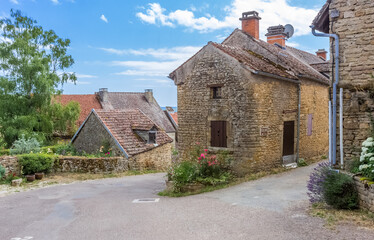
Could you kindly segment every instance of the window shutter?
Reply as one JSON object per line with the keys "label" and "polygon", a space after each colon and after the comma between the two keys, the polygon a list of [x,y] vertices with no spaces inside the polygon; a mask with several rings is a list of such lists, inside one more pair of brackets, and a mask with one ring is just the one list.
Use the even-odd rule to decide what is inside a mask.
{"label": "window shutter", "polygon": [[308,121],[307,132],[307,136],[311,136],[312,135],[313,119],[313,114],[308,114]]}

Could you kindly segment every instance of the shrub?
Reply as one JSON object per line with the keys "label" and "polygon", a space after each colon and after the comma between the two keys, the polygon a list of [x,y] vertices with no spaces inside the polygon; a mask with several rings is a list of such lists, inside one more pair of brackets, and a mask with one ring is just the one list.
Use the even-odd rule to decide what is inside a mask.
{"label": "shrub", "polygon": [[308,166],[307,162],[302,158],[299,158],[298,163],[297,161],[297,166],[300,167]]}
{"label": "shrub", "polygon": [[69,156],[73,156],[78,155],[78,153],[74,146],[70,143],[66,144],[62,144],[57,146],[55,152],[56,150],[56,154],[60,155],[64,155],[64,156],[68,155]]}
{"label": "shrub", "polygon": [[360,158],[360,163],[359,170],[362,174],[363,176],[368,178],[372,180],[374,180],[374,140],[372,137],[368,137],[362,144],[362,150]]}
{"label": "shrub", "polygon": [[307,194],[311,203],[323,202],[324,200],[323,192],[324,188],[324,183],[330,170],[329,169],[329,163],[327,162],[322,162],[318,164],[318,165],[313,171],[311,175],[307,184],[308,192]]}
{"label": "shrub", "polygon": [[60,145],[53,145],[55,146],[50,146],[42,147],[40,153],[49,154],[55,154],[57,150]]}
{"label": "shrub", "polygon": [[6,155],[10,155],[10,150],[8,149],[2,149],[4,150],[0,150],[0,156]]}
{"label": "shrub", "polygon": [[361,164],[361,163],[358,158],[353,158],[351,161],[347,162],[346,166],[346,170],[352,173],[358,173],[360,171],[359,168]]}
{"label": "shrub", "polygon": [[0,180],[4,178],[5,176],[6,169],[0,164]]}
{"label": "shrub", "polygon": [[357,191],[355,187],[354,180],[350,176],[330,170],[327,176],[323,185],[324,192],[323,196],[327,204],[335,208],[340,209],[354,209],[358,207],[358,195]]}
{"label": "shrub", "polygon": [[39,172],[43,172],[48,173],[52,169],[55,158],[55,156],[47,154],[26,154],[24,155],[20,155],[19,158],[20,165],[22,166],[22,171],[24,175],[33,174]]}
{"label": "shrub", "polygon": [[24,135],[22,135],[21,138],[15,141],[14,142],[10,150],[10,154],[14,155],[17,154],[27,154],[33,152],[35,153],[40,151],[40,143],[34,138],[30,138],[26,139]]}
{"label": "shrub", "polygon": [[195,181],[198,174],[198,170],[196,164],[192,162],[186,161],[184,161],[171,168],[169,172],[170,180],[174,181],[176,185],[182,185],[193,182]]}

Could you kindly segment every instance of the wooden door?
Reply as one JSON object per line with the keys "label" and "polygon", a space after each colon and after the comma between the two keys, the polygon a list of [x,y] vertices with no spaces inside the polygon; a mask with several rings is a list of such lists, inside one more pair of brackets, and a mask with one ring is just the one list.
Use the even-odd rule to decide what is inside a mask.
{"label": "wooden door", "polygon": [[294,121],[287,121],[285,122],[284,122],[283,141],[283,156],[293,155],[294,153]]}
{"label": "wooden door", "polygon": [[214,147],[227,147],[226,125],[226,121],[211,121],[211,146]]}

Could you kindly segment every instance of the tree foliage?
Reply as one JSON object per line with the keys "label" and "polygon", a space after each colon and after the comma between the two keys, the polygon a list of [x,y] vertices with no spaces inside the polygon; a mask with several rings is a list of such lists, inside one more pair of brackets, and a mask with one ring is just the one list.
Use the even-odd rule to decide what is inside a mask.
{"label": "tree foliage", "polygon": [[[15,11],[11,10],[11,18],[0,19],[0,110],[0,133],[9,147],[17,139],[23,134],[28,138],[35,137],[42,142],[49,139],[55,130],[67,128],[65,127],[63,121],[67,119],[61,116],[64,114],[60,111],[64,109],[61,105],[52,104],[51,100],[54,95],[60,93],[59,87],[68,81],[75,82],[76,78],[74,73],[63,72],[74,63],[73,59],[67,52],[71,40],[59,38],[52,30],[46,31],[40,26],[38,26],[36,21],[23,15],[20,11]],[[67,108],[67,112],[77,112],[76,105]],[[74,119],[68,119],[74,123],[79,114],[79,105],[78,107],[78,114],[72,114]],[[57,118],[58,122],[54,122]]]}

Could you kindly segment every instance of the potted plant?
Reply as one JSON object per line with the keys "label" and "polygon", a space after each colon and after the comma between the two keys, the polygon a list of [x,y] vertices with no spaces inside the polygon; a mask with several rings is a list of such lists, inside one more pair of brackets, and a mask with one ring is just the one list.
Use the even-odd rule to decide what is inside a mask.
{"label": "potted plant", "polygon": [[35,179],[35,174],[29,174],[25,176],[27,177],[26,178],[28,182],[33,182]]}
{"label": "potted plant", "polygon": [[42,172],[37,172],[39,173],[35,173],[35,178],[36,180],[40,180],[44,177],[44,173]]}

